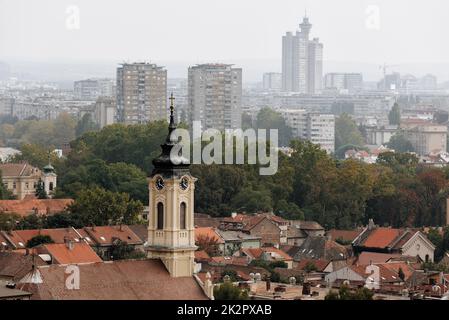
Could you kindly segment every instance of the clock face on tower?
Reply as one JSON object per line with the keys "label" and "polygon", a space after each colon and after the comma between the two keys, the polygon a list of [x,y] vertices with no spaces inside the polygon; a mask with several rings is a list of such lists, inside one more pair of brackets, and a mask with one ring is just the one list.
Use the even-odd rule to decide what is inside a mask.
{"label": "clock face on tower", "polygon": [[162,178],[160,177],[159,176],[156,180],[155,185],[158,190],[162,190],[164,188],[165,184]]}
{"label": "clock face on tower", "polygon": [[181,179],[180,186],[182,190],[186,190],[188,188],[189,182],[187,178],[185,177]]}

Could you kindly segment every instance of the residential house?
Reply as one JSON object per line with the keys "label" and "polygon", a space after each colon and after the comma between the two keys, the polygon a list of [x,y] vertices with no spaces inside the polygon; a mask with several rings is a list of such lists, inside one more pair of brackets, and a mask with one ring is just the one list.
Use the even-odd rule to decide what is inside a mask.
{"label": "residential house", "polygon": [[352,254],[348,248],[333,241],[323,236],[309,236],[299,248],[296,253],[294,257],[294,261],[298,262],[304,259],[322,259],[330,261],[339,260],[345,260],[349,258]]}
{"label": "residential house", "polygon": [[133,247],[133,250],[137,251],[144,252],[143,241],[126,225],[119,225],[117,226],[104,226],[86,227],[77,230],[87,242],[103,260],[108,260],[112,259],[111,254],[111,248],[121,242]]}
{"label": "residential house", "polygon": [[211,227],[218,228],[220,225],[221,217],[211,217],[210,215],[198,213],[195,213],[194,216],[195,227]]}
{"label": "residential house", "polygon": [[236,256],[248,257],[250,261],[257,260],[261,260],[269,262],[274,262],[281,261],[286,263],[289,270],[293,267],[293,259],[287,254],[283,251],[277,248],[273,247],[261,247],[263,248],[247,249],[242,249],[238,252],[235,253],[235,257]]}
{"label": "residential house", "polygon": [[215,255],[224,254],[225,250],[225,242],[219,233],[218,233],[216,228],[210,227],[196,227],[195,230],[195,242],[198,247],[202,250],[204,250],[210,254]]}
{"label": "residential house", "polygon": [[44,235],[48,236],[57,244],[64,244],[68,241],[75,243],[79,243],[84,242],[90,245],[101,258],[107,260],[111,259],[110,252],[111,247],[121,241],[126,244],[132,246],[134,250],[140,251],[144,252],[143,242],[127,225],[120,225],[118,226],[105,226],[85,227],[80,229],[70,228],[44,229],[22,230],[0,231],[0,235],[4,240],[0,238],[1,244],[5,243],[4,248],[14,250],[25,249],[29,240],[39,235]]}
{"label": "residential house", "polygon": [[325,276],[325,281],[331,286],[338,286],[343,284],[351,286],[364,286],[370,289],[375,289],[379,290],[383,286],[389,286],[394,285],[399,286],[403,285],[403,280],[399,278],[398,274],[385,267],[382,265],[350,265],[330,273]]}
{"label": "residential house", "polygon": [[435,246],[429,241],[424,233],[418,230],[408,229],[403,229],[387,228],[375,226],[373,221],[370,219],[370,223],[352,243],[354,250],[357,254],[365,251],[385,253],[398,253],[407,256],[419,256],[422,261],[434,261],[434,256]]}
{"label": "residential house", "polygon": [[63,264],[61,265],[74,264],[89,263],[102,262],[102,260],[88,244],[84,242],[75,243],[68,239],[65,244],[43,244],[35,248],[36,253],[38,254],[41,259],[45,261],[49,264]]}
{"label": "residential house", "polygon": [[241,231],[253,236],[260,237],[262,246],[272,246],[281,244],[281,240],[286,242],[286,230],[282,231],[275,219],[271,219],[264,214],[254,215],[232,214],[232,216],[221,219],[219,230],[226,230]]}
{"label": "residential house", "polygon": [[237,251],[243,248],[261,248],[261,237],[255,236],[245,233],[241,231],[223,230],[215,229],[216,233],[222,238],[224,242],[223,255],[227,256],[231,256]]}
{"label": "residential house", "polygon": [[342,230],[332,229],[325,233],[329,238],[329,239],[337,242],[344,245],[350,245],[357,237],[363,230],[363,229],[346,230]]}
{"label": "residential house", "polygon": [[47,265],[39,256],[31,254],[28,252],[1,251],[0,251],[0,282],[17,282],[21,279],[28,273],[32,270],[33,266]]}

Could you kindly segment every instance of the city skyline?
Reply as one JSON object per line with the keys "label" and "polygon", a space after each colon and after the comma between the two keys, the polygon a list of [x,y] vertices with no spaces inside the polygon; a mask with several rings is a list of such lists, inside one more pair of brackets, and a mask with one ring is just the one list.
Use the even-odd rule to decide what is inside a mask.
{"label": "city skyline", "polygon": [[[217,4],[213,11],[205,1],[197,1],[186,4],[178,1],[138,3],[131,2],[128,7],[108,3],[108,11],[104,10],[106,3],[99,1],[92,3],[84,1],[45,1],[38,4],[21,1],[10,2],[2,0],[0,4],[0,43],[2,47],[0,60],[13,63],[26,61],[60,63],[116,64],[125,61],[147,61],[161,65],[174,72],[171,77],[186,77],[188,65],[215,62],[236,64],[244,69],[244,81],[254,81],[261,78],[262,72],[281,72],[281,37],[287,31],[297,30],[306,9],[314,27],[313,32],[326,47],[324,58],[324,72],[364,72],[368,81],[375,80],[382,74],[378,67],[385,62],[389,64],[414,65],[420,64],[428,67],[397,71],[404,73],[435,73],[443,81],[449,80],[446,70],[449,70],[449,47],[443,40],[439,31],[449,28],[448,23],[444,17],[448,4],[440,0],[429,1],[424,8],[416,1],[359,1],[347,0],[345,5],[335,4],[331,1],[286,1],[282,7],[271,1],[247,1],[243,4],[233,1]],[[76,19],[70,19],[76,12],[73,6],[79,9],[79,30]],[[420,37],[420,45],[416,47],[416,37]],[[137,42],[134,35],[141,35]],[[138,4],[141,9],[133,10]],[[155,11],[162,14],[151,15]],[[228,21],[232,14],[232,24]]]}

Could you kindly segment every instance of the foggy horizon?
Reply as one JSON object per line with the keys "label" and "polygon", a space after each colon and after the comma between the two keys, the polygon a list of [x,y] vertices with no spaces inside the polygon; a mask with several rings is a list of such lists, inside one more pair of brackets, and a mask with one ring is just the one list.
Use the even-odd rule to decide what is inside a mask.
{"label": "foggy horizon", "polygon": [[[240,1],[212,2],[204,0],[184,1],[180,0],[139,2],[135,0],[127,1],[125,6],[122,2],[90,1],[81,0],[67,1],[44,0],[37,2],[0,0],[0,60],[13,63],[24,62],[59,64],[84,64],[115,65],[124,61],[147,61],[166,66],[170,74],[170,65],[175,65],[172,77],[182,77],[180,63],[186,66],[208,62],[234,63],[243,68],[246,81],[255,81],[264,72],[281,72],[281,37],[288,31],[296,32],[306,11],[312,25],[311,38],[317,37],[324,45],[324,72],[337,72],[342,71],[367,73],[366,80],[375,80],[382,75],[378,67],[384,63],[400,66],[394,71],[419,74],[434,73],[442,80],[449,80],[449,44],[442,38],[442,32],[449,29],[449,23],[444,14],[449,8],[449,4],[443,0],[429,0],[424,7],[421,1],[347,0],[336,3],[330,0],[308,1]],[[71,29],[66,26],[72,5],[79,9],[79,28]],[[367,25],[372,5],[379,9],[378,25],[373,28]],[[361,70],[357,70],[358,66],[366,66]],[[415,67],[408,70],[407,65]]]}

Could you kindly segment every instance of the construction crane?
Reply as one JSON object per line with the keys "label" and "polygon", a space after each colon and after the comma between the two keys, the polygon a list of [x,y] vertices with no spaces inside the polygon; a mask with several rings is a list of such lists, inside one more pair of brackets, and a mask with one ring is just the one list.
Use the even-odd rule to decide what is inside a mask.
{"label": "construction crane", "polygon": [[400,65],[388,65],[385,63],[379,67],[383,72],[383,86],[384,90],[387,90],[386,85],[386,79],[387,69],[394,68],[392,67],[397,67]]}

